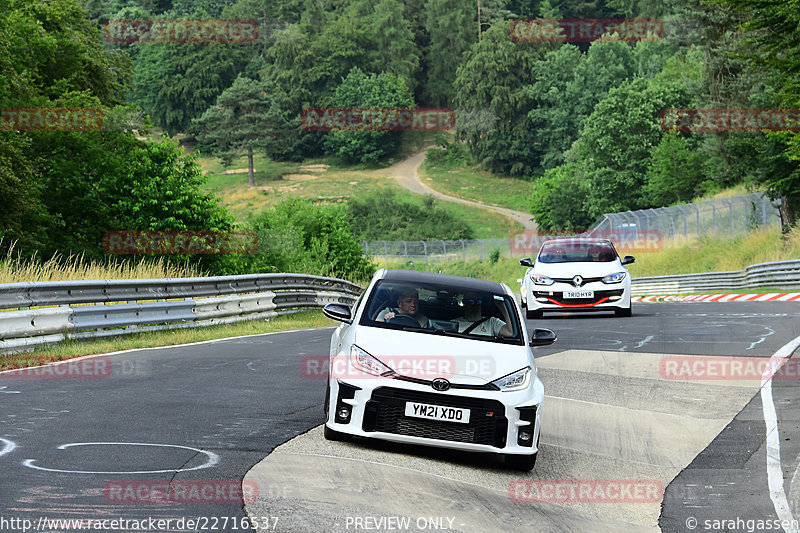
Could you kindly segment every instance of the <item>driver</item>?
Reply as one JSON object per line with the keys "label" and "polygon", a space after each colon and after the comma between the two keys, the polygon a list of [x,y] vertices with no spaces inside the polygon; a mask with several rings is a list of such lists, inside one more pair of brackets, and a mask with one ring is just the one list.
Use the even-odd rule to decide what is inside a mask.
{"label": "driver", "polygon": [[396,302],[397,308],[388,307],[379,313],[375,320],[379,322],[386,322],[398,315],[407,315],[412,317],[424,328],[428,327],[428,318],[423,314],[419,312],[419,297],[416,289],[411,288],[400,291]]}

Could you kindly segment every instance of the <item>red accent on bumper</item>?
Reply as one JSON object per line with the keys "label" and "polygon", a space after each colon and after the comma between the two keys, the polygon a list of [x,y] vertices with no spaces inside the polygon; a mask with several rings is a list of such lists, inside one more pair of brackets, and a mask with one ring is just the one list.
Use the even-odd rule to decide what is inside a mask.
{"label": "red accent on bumper", "polygon": [[602,303],[603,303],[609,299],[609,297],[604,297],[596,302],[589,304],[565,304],[561,303],[549,298],[547,298],[548,301],[559,306],[568,308],[573,307],[593,307]]}

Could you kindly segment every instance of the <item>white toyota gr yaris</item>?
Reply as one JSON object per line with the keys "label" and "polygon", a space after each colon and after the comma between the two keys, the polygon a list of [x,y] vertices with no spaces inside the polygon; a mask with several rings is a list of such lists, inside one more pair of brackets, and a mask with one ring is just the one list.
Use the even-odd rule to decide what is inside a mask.
{"label": "white toyota gr yaris", "polygon": [[537,457],[544,389],[537,375],[531,347],[551,345],[557,338],[551,330],[536,329],[530,338],[511,290],[506,285],[472,278],[402,270],[379,270],[353,309],[343,304],[329,304],[323,309],[326,316],[342,322],[331,337],[324,434],[328,440],[346,440],[354,436],[480,452],[503,454],[508,467],[531,470]]}

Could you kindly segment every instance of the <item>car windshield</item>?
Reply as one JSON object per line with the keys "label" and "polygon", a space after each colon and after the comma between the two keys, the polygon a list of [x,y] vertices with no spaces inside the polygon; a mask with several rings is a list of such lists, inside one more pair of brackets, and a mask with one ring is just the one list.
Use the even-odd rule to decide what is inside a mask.
{"label": "car windshield", "polygon": [[612,262],[618,257],[612,245],[607,242],[552,242],[544,243],[538,256],[538,261],[544,263],[592,262]]}
{"label": "car windshield", "polygon": [[410,330],[425,333],[477,339],[486,341],[519,344],[523,344],[520,325],[515,303],[510,296],[499,293],[478,290],[456,285],[397,282],[383,280],[376,284],[367,302],[360,324],[384,328]]}

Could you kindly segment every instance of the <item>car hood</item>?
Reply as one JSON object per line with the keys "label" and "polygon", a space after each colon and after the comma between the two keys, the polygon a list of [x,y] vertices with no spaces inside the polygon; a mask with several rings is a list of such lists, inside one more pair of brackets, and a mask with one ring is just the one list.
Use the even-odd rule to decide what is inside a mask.
{"label": "car hood", "polygon": [[354,341],[356,345],[378,359],[399,374],[422,379],[431,379],[442,377],[456,383],[481,385],[492,381],[528,366],[532,366],[532,356],[529,348],[524,345],[511,345],[486,341],[459,338],[448,336],[372,327],[361,327],[357,332]]}
{"label": "car hood", "polygon": [[617,272],[622,272],[626,270],[617,259],[617,261],[605,263],[599,262],[580,262],[558,263],[543,263],[537,262],[533,268],[532,272],[550,277],[569,278],[579,274],[583,277],[600,277]]}

